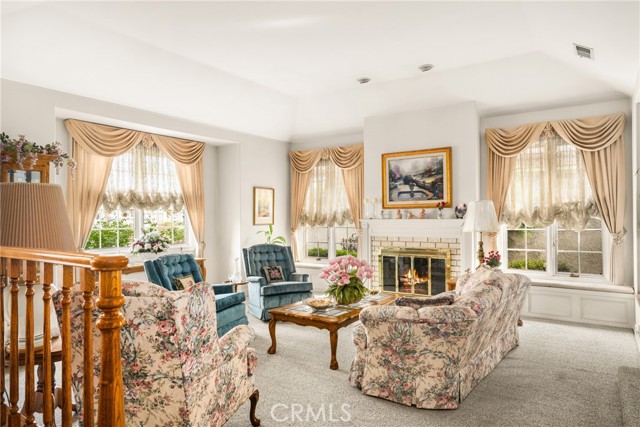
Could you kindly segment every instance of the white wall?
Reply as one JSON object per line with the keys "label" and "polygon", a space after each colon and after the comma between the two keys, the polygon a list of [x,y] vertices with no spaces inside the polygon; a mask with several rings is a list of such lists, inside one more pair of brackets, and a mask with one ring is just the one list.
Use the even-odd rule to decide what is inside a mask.
{"label": "white wall", "polygon": [[[274,223],[274,235],[283,235],[290,243],[290,192],[288,152],[289,142],[274,142],[267,145],[263,140],[244,141],[239,144],[220,147],[218,165],[220,179],[219,184],[218,223],[216,244],[220,255],[218,259],[218,280],[226,279],[235,267],[234,258],[242,258],[242,248],[264,242],[264,236],[256,233],[267,229],[266,225],[259,226],[253,225],[253,187],[275,188]],[[243,266],[241,273],[245,274]]]}
{"label": "white wall", "polygon": [[446,147],[452,147],[452,204],[465,203],[478,199],[479,195],[478,177],[480,173],[478,127],[480,122],[474,101],[460,104],[433,109],[406,112],[390,115],[367,117],[364,123],[365,169],[364,176],[365,198],[376,198],[381,201],[382,189],[381,155],[386,153]]}
{"label": "white wall", "polygon": [[[627,201],[625,209],[625,227],[627,231],[633,230],[632,217],[632,193],[633,189],[631,156],[632,146],[631,130],[632,126],[631,99],[622,99],[622,100],[598,103],[577,105],[572,107],[544,110],[508,115],[482,118],[480,122],[481,154],[480,158],[482,166],[487,164],[487,149],[485,141],[485,129],[490,128],[504,128],[515,127],[523,124],[554,120],[575,119],[599,115],[611,114],[621,112],[626,114],[625,135],[625,152],[628,153],[625,166],[627,173],[625,197]],[[628,233],[624,243],[625,258],[624,256],[625,272],[624,278],[626,286],[632,286],[634,262],[633,253],[633,240],[632,233]],[[481,193],[486,195],[486,174],[484,172],[481,176]],[[487,171],[485,166],[482,171]]]}
{"label": "white wall", "polygon": [[[70,152],[70,139],[62,121],[67,118],[74,118],[202,141],[208,143],[204,156],[204,178],[207,246],[205,252],[208,280],[213,281],[224,280],[231,271],[228,267],[233,265],[233,258],[240,256],[240,245],[250,242],[253,229],[251,214],[252,206],[251,185],[276,186],[276,230],[282,234],[289,229],[288,198],[288,166],[287,157],[288,143],[257,137],[133,108],[2,79],[0,88],[2,92],[0,120],[2,124],[2,131],[13,137],[23,133],[30,140],[42,144],[58,140],[65,151]],[[52,181],[66,187],[66,174],[53,175]],[[219,148],[214,144],[236,142]]]}

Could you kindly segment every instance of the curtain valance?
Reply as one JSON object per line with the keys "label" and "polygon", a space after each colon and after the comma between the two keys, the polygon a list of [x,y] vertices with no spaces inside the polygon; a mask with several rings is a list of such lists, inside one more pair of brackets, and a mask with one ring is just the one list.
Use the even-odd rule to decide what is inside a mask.
{"label": "curtain valance", "polygon": [[147,146],[154,143],[159,147],[162,152],[174,161],[183,164],[193,164],[202,159],[204,151],[204,143],[128,129],[120,128],[72,119],[66,119],[65,126],[74,140],[84,149],[89,151],[93,154],[105,157],[114,157],[120,155],[129,150],[139,143],[143,143]]}

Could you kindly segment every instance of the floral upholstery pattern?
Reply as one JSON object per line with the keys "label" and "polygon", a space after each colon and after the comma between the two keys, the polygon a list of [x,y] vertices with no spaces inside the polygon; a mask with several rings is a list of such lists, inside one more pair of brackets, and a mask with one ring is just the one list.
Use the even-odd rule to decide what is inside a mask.
{"label": "floral upholstery pattern", "polygon": [[[213,288],[205,284],[197,284],[187,290],[170,292],[159,286],[145,282],[123,282],[124,305],[123,312],[126,322],[121,331],[121,352],[125,407],[125,426],[220,426],[255,392],[253,373],[257,367],[255,350],[248,347],[255,333],[246,325],[237,326],[220,339],[217,334],[215,298]],[[71,301],[72,385],[75,401],[82,413],[83,407],[83,384],[82,353],[83,349],[82,310],[83,297],[81,292],[73,292]],[[97,385],[100,371],[99,361],[101,350],[100,331],[94,326],[100,311],[93,308],[94,384]],[[53,296],[54,306],[60,319],[62,314],[62,293],[58,292]],[[96,392],[94,407],[96,411],[98,401]]]}
{"label": "floral upholstery pattern", "polygon": [[515,274],[504,274],[496,269],[470,274],[452,305],[422,307],[417,310],[411,307],[385,306],[366,307],[360,314],[361,323],[353,329],[353,339],[357,352],[351,367],[350,382],[365,394],[420,408],[443,409],[456,409],[459,404],[484,377],[490,373],[504,356],[518,344],[517,322],[522,301],[531,281],[527,277]]}

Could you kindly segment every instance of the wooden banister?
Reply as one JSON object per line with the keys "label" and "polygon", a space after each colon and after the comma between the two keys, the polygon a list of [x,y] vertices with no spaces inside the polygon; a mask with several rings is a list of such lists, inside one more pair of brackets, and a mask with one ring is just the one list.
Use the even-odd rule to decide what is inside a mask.
{"label": "wooden banister", "polygon": [[[83,298],[83,344],[81,365],[84,373],[83,426],[92,427],[96,421],[99,427],[125,427],[120,340],[120,328],[125,323],[121,311],[125,299],[122,294],[121,273],[129,261],[125,256],[98,256],[94,254],[5,247],[0,247],[0,317],[7,317],[10,322],[8,346],[0,345],[0,426],[19,427],[36,425],[34,411],[42,411],[43,426],[54,426],[54,393],[62,410],[62,427],[72,427],[72,402],[71,383],[72,379],[71,306],[74,283],[79,282]],[[61,343],[55,360],[53,355],[50,317],[52,313],[51,288],[57,276],[61,283]],[[100,381],[96,386],[93,380],[93,331],[97,327],[101,332]],[[53,390],[51,379],[54,371],[54,360],[62,361],[62,387],[59,393]],[[35,348],[35,329],[41,325],[34,323],[35,312],[43,315],[43,347]],[[37,375],[45,377],[38,390],[43,396],[36,399],[34,371],[36,363],[39,367]],[[6,388],[4,363],[8,359],[8,403],[5,398]],[[9,285],[9,312],[4,311],[5,288]],[[24,349],[19,348],[19,332],[25,334]],[[94,398],[97,385],[99,398],[98,407],[94,412]],[[96,306],[101,313],[94,326],[93,313]],[[6,339],[4,328],[0,328],[0,344]],[[20,381],[20,366],[24,366],[24,381]],[[42,298],[36,296],[40,286],[42,290]],[[99,298],[94,297],[98,285]],[[20,390],[20,383],[24,383],[24,389]],[[56,276],[56,268],[62,273]]]}

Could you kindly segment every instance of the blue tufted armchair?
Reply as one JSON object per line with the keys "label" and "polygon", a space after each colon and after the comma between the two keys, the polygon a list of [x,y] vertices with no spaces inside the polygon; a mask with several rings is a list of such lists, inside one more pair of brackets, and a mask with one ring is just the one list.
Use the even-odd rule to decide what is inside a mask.
{"label": "blue tufted armchair", "polygon": [[[144,266],[148,280],[171,291],[176,291],[173,279],[191,275],[196,283],[205,281],[192,254],[172,254],[158,257],[157,259],[145,261]],[[216,303],[217,325],[218,336],[222,336],[238,325],[244,325],[248,324],[244,302],[245,298],[244,292],[234,292],[233,284],[213,284]]]}
{"label": "blue tufted armchair", "polygon": [[[308,274],[296,273],[291,248],[286,246],[267,244],[261,244],[243,249],[244,263],[248,281],[249,301],[249,312],[262,320],[270,320],[269,310],[274,308],[301,301],[312,296],[313,287]],[[263,269],[266,266],[280,266],[283,271],[283,281],[272,283],[267,283],[267,279]]]}

